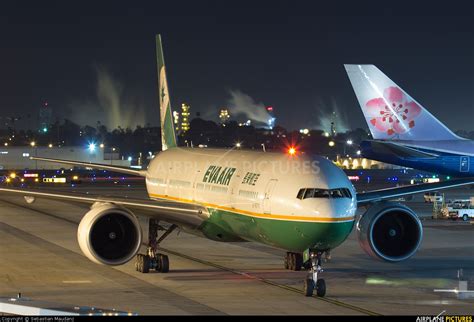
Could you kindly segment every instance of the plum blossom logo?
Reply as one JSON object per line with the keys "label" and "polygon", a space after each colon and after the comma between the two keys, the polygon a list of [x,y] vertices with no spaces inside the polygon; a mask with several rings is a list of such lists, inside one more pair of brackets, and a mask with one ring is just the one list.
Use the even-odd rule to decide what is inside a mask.
{"label": "plum blossom logo", "polygon": [[403,93],[398,87],[389,87],[384,90],[383,97],[371,99],[366,104],[366,109],[367,115],[371,118],[370,123],[379,131],[384,132],[390,136],[397,134],[403,134],[408,132],[411,128],[415,127],[415,120],[421,112],[421,107],[408,96]]}

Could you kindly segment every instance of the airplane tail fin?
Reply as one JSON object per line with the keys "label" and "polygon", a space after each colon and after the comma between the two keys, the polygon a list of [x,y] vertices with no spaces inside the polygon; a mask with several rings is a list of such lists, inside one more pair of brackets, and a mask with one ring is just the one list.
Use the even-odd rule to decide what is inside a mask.
{"label": "airplane tail fin", "polygon": [[157,60],[158,82],[158,90],[160,106],[161,131],[162,145],[162,149],[163,151],[177,146],[176,136],[174,130],[172,113],[171,108],[171,104],[167,80],[166,75],[166,71],[162,46],[161,37],[160,35],[156,35],[156,54]]}
{"label": "airplane tail fin", "polygon": [[345,65],[345,68],[369,128],[374,139],[390,140],[457,140],[461,139],[436,118],[427,110],[390,79],[374,65]]}

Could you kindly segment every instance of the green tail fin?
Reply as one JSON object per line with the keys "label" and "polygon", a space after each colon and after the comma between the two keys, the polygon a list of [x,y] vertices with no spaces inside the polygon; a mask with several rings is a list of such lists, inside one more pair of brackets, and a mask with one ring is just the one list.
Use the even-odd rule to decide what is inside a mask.
{"label": "green tail fin", "polygon": [[166,75],[166,71],[162,46],[161,39],[161,35],[156,35],[156,47],[158,79],[158,90],[160,106],[161,131],[162,145],[162,149],[163,151],[169,148],[177,147],[177,143],[173,123],[171,108],[171,104],[167,80]]}

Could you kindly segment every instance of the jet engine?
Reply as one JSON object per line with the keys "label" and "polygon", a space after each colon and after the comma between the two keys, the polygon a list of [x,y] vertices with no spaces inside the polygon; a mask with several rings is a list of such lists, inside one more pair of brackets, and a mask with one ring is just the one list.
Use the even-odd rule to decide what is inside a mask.
{"label": "jet engine", "polygon": [[120,265],[126,263],[134,257],[140,248],[142,239],[142,231],[138,219],[129,210],[113,204],[107,203],[97,203],[92,206],[90,211],[88,211],[79,224],[77,237],[80,248],[87,258],[96,263],[108,265]]}
{"label": "jet engine", "polygon": [[404,205],[393,202],[379,202],[370,207],[361,217],[357,224],[357,230],[359,243],[366,253],[373,257],[390,262],[397,262],[410,258],[418,249],[422,240],[423,231],[421,223],[417,215],[411,209]]}

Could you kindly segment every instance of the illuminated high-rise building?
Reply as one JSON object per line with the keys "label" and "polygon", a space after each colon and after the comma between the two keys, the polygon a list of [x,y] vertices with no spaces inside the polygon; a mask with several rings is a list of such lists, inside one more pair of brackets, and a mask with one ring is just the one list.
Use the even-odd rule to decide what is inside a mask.
{"label": "illuminated high-rise building", "polygon": [[219,114],[220,123],[223,125],[229,121],[230,117],[230,116],[229,112],[227,108],[221,108]]}
{"label": "illuminated high-rise building", "polygon": [[179,122],[180,117],[180,113],[177,111],[173,111],[173,121],[175,130],[177,133],[180,129]]}
{"label": "illuminated high-rise building", "polygon": [[190,114],[189,109],[190,111],[190,106],[184,103],[183,103],[181,107],[182,108],[181,117],[181,129],[182,133],[186,133],[190,128],[190,123],[189,118]]}

